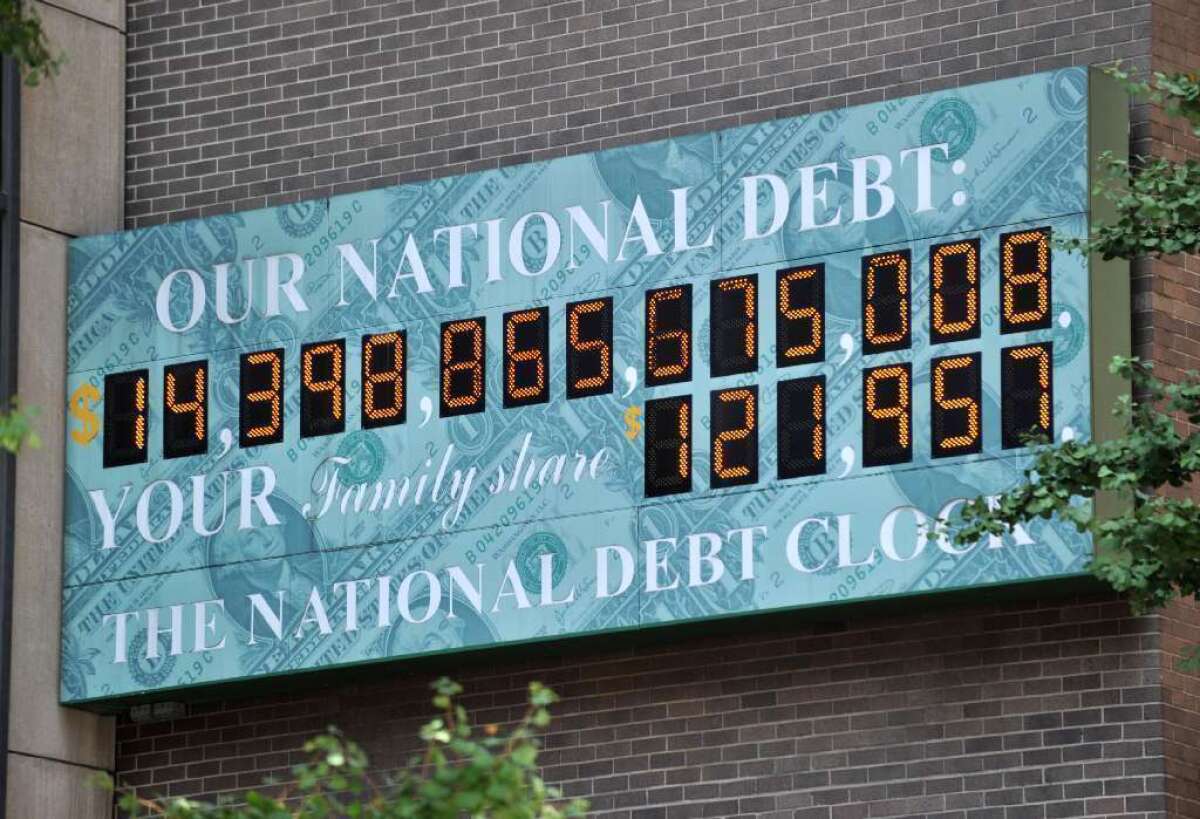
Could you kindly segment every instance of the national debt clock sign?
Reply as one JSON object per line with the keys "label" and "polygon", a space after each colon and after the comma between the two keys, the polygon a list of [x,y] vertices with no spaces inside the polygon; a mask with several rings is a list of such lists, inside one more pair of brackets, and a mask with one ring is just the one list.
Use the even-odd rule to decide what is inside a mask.
{"label": "national debt clock sign", "polygon": [[758,612],[1080,575],[1093,551],[1089,538],[1056,521],[1040,521],[967,547],[951,542],[944,527],[964,500],[1010,488],[1030,461],[1029,432],[1054,440],[1095,435],[1108,410],[1104,365],[1128,331],[1128,294],[1121,270],[1060,249],[1059,238],[1085,236],[1090,221],[1090,156],[1125,144],[1125,103],[1104,76],[1072,69],[532,164],[72,241],[70,271],[61,699],[67,704],[112,701],[229,681]]}

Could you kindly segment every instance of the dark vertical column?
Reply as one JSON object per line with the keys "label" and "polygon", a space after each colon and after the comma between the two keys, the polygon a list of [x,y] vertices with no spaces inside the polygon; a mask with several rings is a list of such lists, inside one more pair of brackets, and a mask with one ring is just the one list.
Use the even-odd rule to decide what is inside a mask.
{"label": "dark vertical column", "polygon": [[[0,407],[8,409],[16,393],[17,371],[19,272],[19,205],[20,75],[11,58],[4,58],[0,68]],[[9,747],[9,710],[15,499],[15,455],[0,451],[0,750]],[[0,819],[6,814],[7,764],[0,764]]]}

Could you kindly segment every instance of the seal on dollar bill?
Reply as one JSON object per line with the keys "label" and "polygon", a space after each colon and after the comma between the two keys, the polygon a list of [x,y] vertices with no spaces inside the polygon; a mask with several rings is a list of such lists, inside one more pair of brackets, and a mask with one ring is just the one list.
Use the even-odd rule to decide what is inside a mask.
{"label": "seal on dollar bill", "polygon": [[282,229],[290,236],[294,238],[302,238],[313,233],[325,217],[325,208],[321,199],[312,201],[298,202],[276,208],[276,217]]}
{"label": "seal on dollar bill", "polygon": [[1054,366],[1059,368],[1070,364],[1083,349],[1085,342],[1086,330],[1083,317],[1079,310],[1069,304],[1059,304],[1055,305],[1057,314],[1065,313],[1069,319],[1065,325],[1061,319],[1057,319],[1054,326]]}
{"label": "seal on dollar bill", "polygon": [[1086,72],[1080,68],[1069,68],[1056,72],[1047,87],[1047,94],[1050,104],[1060,116],[1070,119],[1082,119],[1086,112],[1088,95]]}
{"label": "seal on dollar bill", "polygon": [[383,472],[385,449],[377,434],[366,430],[359,430],[346,435],[338,446],[337,454],[350,460],[343,469],[342,481],[347,485],[375,482]]}
{"label": "seal on dollar bill", "polygon": [[[837,572],[839,568],[837,558],[837,534],[819,526],[812,525],[804,527],[800,534],[797,547],[803,566],[821,566],[815,574],[826,575]],[[837,516],[833,513],[821,513],[813,516],[817,519],[833,521]]]}
{"label": "seal on dollar bill", "polygon": [[928,145],[942,143],[948,144],[948,151],[945,155],[935,152],[931,155],[934,160],[945,163],[952,162],[962,157],[970,148],[975,140],[977,127],[977,118],[970,105],[958,98],[948,98],[940,101],[931,107],[922,120],[920,131],[921,144]]}
{"label": "seal on dollar bill", "polygon": [[552,554],[552,585],[557,586],[565,576],[567,568],[567,551],[562,539],[552,533],[540,532],[532,535],[525,539],[518,548],[516,564],[523,586],[532,594],[542,593],[541,558],[542,554]]}
{"label": "seal on dollar bill", "polygon": [[177,658],[170,653],[169,637],[165,634],[159,634],[159,658],[151,660],[146,657],[147,639],[145,632],[139,632],[130,640],[128,650],[128,665],[131,676],[144,688],[154,688],[162,685],[168,680],[176,664]]}

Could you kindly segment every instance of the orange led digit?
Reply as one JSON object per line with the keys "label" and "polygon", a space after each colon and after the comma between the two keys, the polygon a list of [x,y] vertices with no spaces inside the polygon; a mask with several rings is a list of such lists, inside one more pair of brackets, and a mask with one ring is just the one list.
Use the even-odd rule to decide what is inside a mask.
{"label": "orange led digit", "polygon": [[283,348],[262,352],[243,354],[240,360],[240,394],[239,445],[245,447],[275,443],[283,439]]}
{"label": "orange led digit", "polygon": [[647,291],[645,305],[646,349],[646,385],[653,386],[691,380],[691,370],[692,288],[690,284]]}
{"label": "orange led digit", "polygon": [[885,465],[910,461],[912,456],[911,423],[911,364],[904,363],[863,370],[863,461],[866,466]]}
{"label": "orange led digit", "polygon": [[655,497],[691,491],[691,395],[649,400],[645,406],[644,473],[644,489],[646,497]]}
{"label": "orange led digit", "polygon": [[504,317],[504,373],[503,405],[507,408],[547,402],[550,395],[547,376],[549,351],[548,336],[548,308],[541,307],[507,313]]}
{"label": "orange led digit", "polygon": [[713,376],[720,376],[757,371],[757,275],[745,275],[736,277],[713,281],[710,286],[710,371]]}
{"label": "orange led digit", "polygon": [[868,255],[862,259],[863,351],[868,354],[906,348],[911,345],[910,306],[910,254],[908,250]]}
{"label": "orange led digit", "polygon": [[301,350],[301,437],[310,437],[342,432],[345,428],[344,409],[344,339],[304,345]]}
{"label": "orange led digit", "polygon": [[200,454],[207,451],[207,361],[198,361],[169,366],[164,369],[163,455],[167,459]]}
{"label": "orange led digit", "polygon": [[446,322],[441,325],[441,367],[440,414],[444,417],[480,412],[485,406],[485,318],[478,318]]}
{"label": "orange led digit", "polygon": [[777,397],[777,429],[778,475],[780,479],[785,479],[825,473],[825,376],[811,376],[779,382]]}
{"label": "orange led digit", "polygon": [[1027,435],[1044,441],[1053,437],[1052,343],[1044,343],[1003,349],[1001,357],[1002,447],[1009,448],[1025,446]]}
{"label": "orange led digit", "polygon": [[757,387],[751,387],[712,391],[710,399],[711,437],[712,460],[710,481],[713,488],[718,488],[755,483],[758,477]]}
{"label": "orange led digit", "polygon": [[979,352],[933,359],[931,363],[931,436],[933,457],[938,457],[981,452],[981,358]]}
{"label": "orange led digit", "polygon": [[103,463],[105,468],[146,462],[147,456],[148,422],[148,370],[141,370],[112,374],[104,378],[104,420]]}
{"label": "orange led digit", "polygon": [[1000,235],[1001,274],[1001,333],[1007,333],[1049,328],[1051,321],[1051,264],[1050,227]]}
{"label": "orange led digit", "polygon": [[776,328],[777,366],[783,367],[795,364],[822,361],[824,357],[823,332],[825,301],[825,269],[823,264],[776,271],[776,301],[777,305]]}
{"label": "orange led digit", "polygon": [[566,358],[567,398],[572,399],[613,392],[612,354],[613,334],[613,301],[611,297],[570,303],[566,306],[567,316],[567,353]]}
{"label": "orange led digit", "polygon": [[980,336],[979,305],[979,241],[975,239],[936,245],[930,249],[931,329],[931,341],[935,343],[976,338]]}
{"label": "orange led digit", "polygon": [[404,423],[406,418],[405,356],[406,334],[401,331],[362,336],[362,384],[361,411],[363,428],[374,428]]}

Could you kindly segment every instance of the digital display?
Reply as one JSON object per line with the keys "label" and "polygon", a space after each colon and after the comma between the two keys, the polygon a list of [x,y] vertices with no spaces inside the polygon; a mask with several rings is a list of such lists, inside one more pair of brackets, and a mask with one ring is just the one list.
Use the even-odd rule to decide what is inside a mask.
{"label": "digital display", "polygon": [[864,256],[862,260],[862,311],[863,351],[868,354],[908,348],[911,344],[910,303],[910,253],[906,250]]}
{"label": "digital display", "polygon": [[1050,437],[1053,426],[1053,409],[1052,346],[1049,342],[1003,349],[1001,355],[1002,411],[1002,446],[1007,449],[1026,445],[1026,437],[1044,441]]}
{"label": "digital display", "polygon": [[[1034,461],[1039,441],[1095,440],[1118,388],[1097,363],[1126,352],[1120,333],[1129,290],[1116,263],[1067,251],[1061,242],[1086,238],[1091,223],[1089,155],[1127,143],[1127,130],[1106,131],[1090,112],[1093,74],[1070,68],[895,101],[684,136],[250,211],[71,240],[65,426],[62,701],[116,701],[323,668],[723,616],[1082,574],[1092,553],[1090,537],[1053,518],[975,545],[950,543],[941,530],[967,499],[1003,493]],[[1128,107],[1107,101],[1105,118]]]}
{"label": "digital display", "polygon": [[757,302],[757,276],[750,275],[727,278],[713,281],[710,290],[712,352],[711,357],[711,375],[722,376],[751,372],[757,369],[758,340]]}
{"label": "digital display", "polygon": [[574,302],[567,304],[565,357],[566,361],[567,397],[571,399],[611,393],[613,388],[613,299],[609,297]]}
{"label": "digital display", "polygon": [[1050,228],[1037,229],[1001,234],[1001,309],[1000,324],[1002,333],[1007,333],[1048,328],[1051,320],[1051,270]]}
{"label": "digital display", "polygon": [[243,448],[277,443],[283,439],[284,427],[284,408],[283,397],[284,375],[284,349],[278,349],[242,354],[240,361],[240,386],[239,443]]}
{"label": "digital display", "polygon": [[548,308],[541,307],[507,313],[504,317],[504,382],[503,405],[507,408],[547,402],[549,396],[549,323]]}
{"label": "digital display", "polygon": [[[983,356],[977,350],[929,358],[929,456],[936,459],[980,453],[984,449]],[[899,465],[914,460],[913,364],[904,361],[861,368],[861,458],[866,467]],[[927,259],[931,345],[980,339],[980,240],[971,238],[929,245]],[[759,483],[759,393],[757,385],[712,390],[708,411],[710,488],[717,489]],[[783,480],[825,473],[827,376],[811,375],[776,382],[777,478]],[[501,406],[507,410],[549,402],[553,390],[550,306],[505,311],[501,318]],[[606,297],[566,303],[561,309],[567,398],[576,399],[612,394],[614,377],[614,299]],[[821,263],[775,270],[777,369],[824,362],[825,266]],[[712,378],[757,372],[758,293],[756,275],[715,278],[707,288],[710,312],[706,341]],[[910,295],[911,253],[905,249],[861,256],[864,356],[911,347]],[[1002,448],[1019,447],[1029,432],[1051,433],[1053,363],[1048,343],[1006,348],[1001,353]],[[691,380],[693,289],[690,284],[644,291],[646,378],[649,387]],[[485,412],[488,349],[486,316],[440,324],[440,418]],[[658,398],[646,405],[646,497],[692,492],[691,449],[692,406],[678,398]],[[407,329],[361,337],[360,427],[373,430],[406,421]],[[346,431],[345,339],[302,344],[299,365],[301,439]],[[241,355],[239,440],[244,448],[283,441],[285,350],[275,349]],[[197,361],[165,367],[163,453],[168,459],[206,451],[208,361]],[[145,461],[149,395],[147,370],[107,376],[116,400],[106,410],[106,467]],[[1030,319],[1049,292],[1049,265],[1013,276],[1003,291],[1015,304],[1014,320]],[[994,252],[1001,264],[1033,264],[1047,244],[1048,228],[1003,234]]]}
{"label": "digital display", "polygon": [[148,398],[149,372],[145,368],[133,371],[105,376],[104,392],[107,397],[104,415],[104,445],[103,462],[105,468],[146,462],[147,456],[148,430]]}
{"label": "digital display", "polygon": [[361,416],[363,429],[372,429],[405,423],[406,417],[406,335],[404,331],[389,332],[362,336]]}
{"label": "digital display", "polygon": [[442,417],[448,417],[483,412],[486,392],[486,346],[485,319],[481,317],[465,320],[444,322],[441,327],[441,374],[440,413]]}
{"label": "digital display", "polygon": [[163,439],[163,457],[167,459],[197,455],[207,451],[208,366],[206,361],[198,361],[164,367]]}
{"label": "digital display", "polygon": [[777,314],[776,321],[777,367],[823,361],[824,357],[825,269],[823,263],[779,270],[776,275],[776,296]]}
{"label": "digital display", "polygon": [[690,381],[692,372],[691,354],[692,340],[692,286],[689,284],[647,291],[645,295],[645,381],[649,387]]}
{"label": "digital display", "polygon": [[865,465],[874,466],[904,463],[912,460],[912,383],[911,364],[905,363],[864,369],[863,376],[863,460]]}
{"label": "digital display", "polygon": [[345,345],[343,340],[337,340],[305,345],[301,348],[301,395],[300,434],[302,438],[339,433],[345,429],[345,386],[344,371]]}
{"label": "digital display", "polygon": [[692,425],[692,403],[690,395],[669,398],[655,399],[646,402],[645,447],[645,496],[650,498],[692,491],[692,459],[691,451]]}
{"label": "digital display", "polygon": [[710,483],[713,489],[758,483],[758,388],[751,386],[711,392],[711,470]]}
{"label": "digital display", "polygon": [[826,470],[825,376],[820,375],[781,381],[778,386],[778,477],[785,479],[824,474]]}
{"label": "digital display", "polygon": [[979,352],[936,358],[931,361],[931,431],[932,453],[935,458],[980,452],[982,448],[982,432],[981,357]]}
{"label": "digital display", "polygon": [[936,245],[930,251],[930,340],[936,343],[980,338],[980,290],[979,277],[980,247],[977,238]]}

